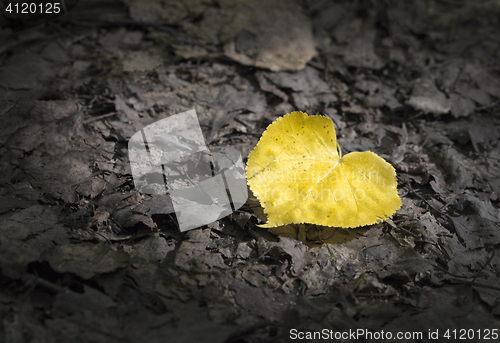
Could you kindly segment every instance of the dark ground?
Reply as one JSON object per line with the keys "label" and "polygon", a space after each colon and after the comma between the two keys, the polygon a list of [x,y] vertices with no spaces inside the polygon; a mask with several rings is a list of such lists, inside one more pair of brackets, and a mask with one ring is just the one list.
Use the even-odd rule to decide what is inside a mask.
{"label": "dark ground", "polygon": [[[466,328],[471,342],[494,342],[492,329],[500,329],[500,142],[500,1],[449,0],[408,1],[277,1],[270,5],[263,1],[97,1],[87,0],[56,21],[11,35],[5,25],[0,40],[0,342],[283,342],[289,340],[291,328],[303,331],[364,329],[376,332],[423,332],[423,339],[387,340],[383,342],[427,342],[429,330],[438,332],[441,342],[454,342]],[[246,157],[269,122],[294,109],[333,118],[343,152],[371,150],[386,158],[397,170],[403,205],[389,223],[348,231],[323,227],[321,238],[315,225],[293,225],[268,231],[257,227],[259,204],[252,197],[240,211],[208,226],[180,234],[170,206],[162,199],[138,193],[131,178],[126,141],[141,128],[160,119],[193,108],[197,109],[208,145],[232,145]],[[344,342],[364,342],[366,337],[350,338]]]}

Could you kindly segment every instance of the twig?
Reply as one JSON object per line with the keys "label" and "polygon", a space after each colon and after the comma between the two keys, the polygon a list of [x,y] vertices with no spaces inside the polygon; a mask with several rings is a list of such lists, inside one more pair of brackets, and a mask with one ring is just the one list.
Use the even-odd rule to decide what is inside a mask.
{"label": "twig", "polygon": [[103,174],[109,175],[113,173],[112,171],[106,169],[102,169],[93,173],[88,177],[81,181],[71,185],[70,187],[74,187],[79,185],[91,179],[96,176]]}
{"label": "twig", "polygon": [[458,278],[464,279],[471,278],[471,276],[463,276],[455,274],[454,274],[439,266],[431,263],[430,265],[433,267],[438,269],[453,277]]}
{"label": "twig", "polygon": [[488,109],[495,106],[500,104],[500,100],[497,101],[490,104],[475,108],[475,110],[479,111],[480,110]]}
{"label": "twig", "polygon": [[389,294],[371,293],[352,293],[353,296],[368,297],[387,297],[398,296],[398,294],[396,293]]}
{"label": "twig", "polygon": [[74,291],[72,291],[64,288],[56,284],[45,279],[41,278],[37,275],[29,274],[25,274],[22,279],[26,282],[24,283],[31,285],[30,287],[30,291],[34,289],[37,285],[45,288],[56,293],[69,293]]}
{"label": "twig", "polygon": [[258,258],[257,261],[261,260],[272,248],[270,248],[266,249]]}
{"label": "twig", "polygon": [[473,283],[476,279],[485,268],[492,260],[495,255],[496,250],[493,250],[492,254],[491,255],[485,263],[475,275],[472,281]]}
{"label": "twig", "polygon": [[412,192],[414,194],[429,205],[434,210],[442,215],[450,217],[449,216],[449,215],[445,213],[444,213],[440,210],[437,209],[431,204],[425,198],[419,194],[413,189],[409,183],[407,183],[407,184],[409,188]]}
{"label": "twig", "polygon": [[473,281],[468,281],[457,279],[450,279],[450,281],[451,281],[462,284],[467,284],[473,286],[490,289],[500,291],[500,287],[497,287],[483,284],[477,283]]}
{"label": "twig", "polygon": [[[448,220],[453,226],[455,232],[460,242],[460,243],[464,244],[465,241],[463,237],[461,236],[460,231],[457,227],[457,226],[453,220],[453,217],[446,213],[442,212],[442,211],[437,209],[432,205],[424,198],[413,189],[409,183],[407,183],[408,187],[412,190],[412,192],[416,195],[426,203],[433,209],[437,212],[443,216],[445,216]],[[444,208],[445,206],[441,207]]]}
{"label": "twig", "polygon": [[83,124],[86,124],[103,119],[109,117],[116,115],[118,114],[115,112],[112,113],[110,113],[95,117],[93,117],[83,121]]}
{"label": "twig", "polygon": [[61,18],[55,21],[58,22],[62,22],[71,21],[73,24],[85,26],[85,21],[88,26],[94,26],[96,23],[99,24],[111,26],[127,26],[140,27],[144,29],[148,28],[152,28],[169,34],[179,41],[184,43],[193,45],[201,47],[212,53],[218,53],[218,50],[208,46],[202,44],[195,40],[187,38],[180,34],[176,28],[165,26],[150,22],[137,21],[129,19],[107,19],[92,17],[81,16],[79,17]]}

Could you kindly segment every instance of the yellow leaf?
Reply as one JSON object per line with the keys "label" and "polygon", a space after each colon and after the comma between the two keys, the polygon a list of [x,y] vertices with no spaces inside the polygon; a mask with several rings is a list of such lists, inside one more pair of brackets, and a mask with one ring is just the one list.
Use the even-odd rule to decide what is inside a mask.
{"label": "yellow leaf", "polygon": [[267,223],[260,226],[268,228],[294,223],[309,223],[326,226],[350,228],[373,224],[394,214],[401,205],[401,200],[397,191],[396,173],[393,167],[382,158],[371,151],[350,153],[342,157],[340,149],[337,143],[335,130],[331,119],[321,116],[310,116],[301,112],[293,112],[279,118],[268,127],[255,147],[249,155],[246,171],[247,181],[254,194],[259,200],[268,218]]}

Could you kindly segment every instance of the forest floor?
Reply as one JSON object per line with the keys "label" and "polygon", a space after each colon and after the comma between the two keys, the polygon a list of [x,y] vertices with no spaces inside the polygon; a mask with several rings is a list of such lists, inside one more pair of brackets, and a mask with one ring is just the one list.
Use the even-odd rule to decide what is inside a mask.
{"label": "forest floor", "polygon": [[[71,12],[50,23],[11,35],[4,25],[0,45],[0,342],[286,342],[307,332],[358,333],[344,338],[344,342],[369,342],[370,334],[396,342],[455,341],[467,336],[469,342],[493,341],[500,327],[500,101],[500,5],[498,1],[433,0],[408,2],[395,0],[337,1],[203,1],[82,1]],[[231,215],[201,228],[179,233],[169,199],[143,194],[134,187],[127,151],[128,139],[142,128],[160,119],[195,108],[208,146],[232,146],[241,152],[245,160],[269,123],[292,110],[327,116],[333,121],[343,153],[370,150],[385,158],[397,171],[399,191],[403,204],[389,222],[352,230],[295,225],[267,230],[256,226],[263,221],[255,197]],[[396,339],[397,332],[407,334],[406,339]]]}

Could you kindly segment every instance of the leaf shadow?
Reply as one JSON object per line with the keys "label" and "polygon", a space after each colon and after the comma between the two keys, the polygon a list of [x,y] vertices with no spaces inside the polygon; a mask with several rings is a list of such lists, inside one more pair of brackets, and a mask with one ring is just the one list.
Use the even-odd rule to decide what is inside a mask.
{"label": "leaf shadow", "polygon": [[272,228],[268,231],[278,236],[289,237],[301,241],[310,248],[319,246],[325,243],[332,244],[342,244],[353,240],[364,235],[373,226],[367,226],[349,229],[321,226],[313,224],[291,224]]}

